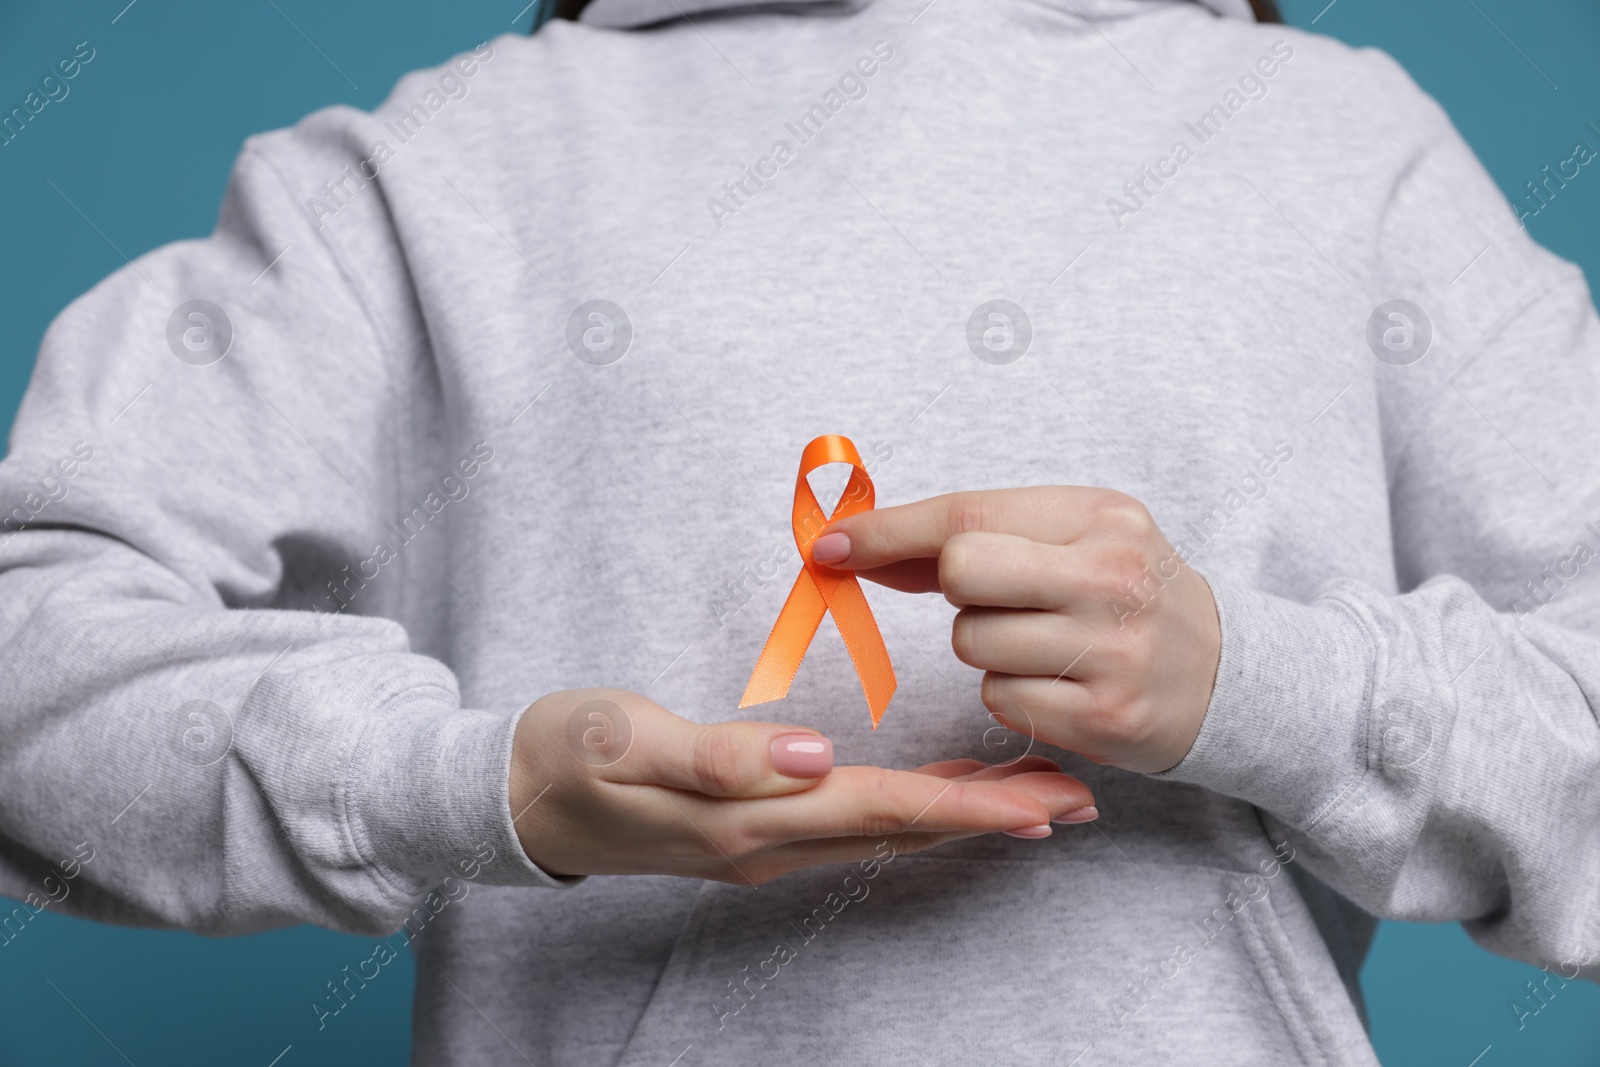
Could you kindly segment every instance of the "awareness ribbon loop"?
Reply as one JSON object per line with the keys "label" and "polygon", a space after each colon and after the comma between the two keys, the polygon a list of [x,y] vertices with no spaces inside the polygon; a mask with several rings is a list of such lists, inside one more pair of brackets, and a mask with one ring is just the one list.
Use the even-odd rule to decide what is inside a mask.
{"label": "awareness ribbon loop", "polygon": [[[793,532],[803,565],[759,657],[739,707],[758,705],[785,697],[824,615],[831,612],[862,684],[876,729],[898,685],[886,648],[858,579],[853,573],[831,569],[812,560],[812,545],[828,522],[874,508],[874,486],[852,441],[841,435],[823,435],[811,441],[803,451],[796,483],[792,516]],[[841,462],[853,466],[849,481],[831,516],[825,516],[807,480],[809,473],[825,464]]]}

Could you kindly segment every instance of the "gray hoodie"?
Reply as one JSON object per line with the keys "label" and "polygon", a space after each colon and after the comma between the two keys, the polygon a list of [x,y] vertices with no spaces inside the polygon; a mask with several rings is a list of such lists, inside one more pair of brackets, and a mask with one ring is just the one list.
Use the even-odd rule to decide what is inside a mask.
{"label": "gray hoodie", "polygon": [[[1548,968],[1547,984],[1600,976],[1600,472],[1600,331],[1580,272],[1534,245],[1440,110],[1385,56],[1175,0],[908,0],[744,6],[597,2],[587,24],[556,23],[407,78],[373,115],[337,107],[245,145],[214,235],[145,255],[73,304],[49,330],[1,472],[0,888],[24,901],[0,925],[10,941],[40,909],[224,935],[307,922],[373,935],[373,953],[334,975],[305,975],[308,1025],[330,1028],[408,945],[418,953],[414,1057],[427,1065],[528,1061],[546,1067],[787,1064],[1372,1064],[1354,979],[1376,915],[1462,923],[1482,945]],[[862,448],[885,505],[959,489],[1062,483],[1114,486],[1138,496],[1215,592],[1223,628],[1220,676],[1194,751],[1167,775],[1142,777],[1048,750],[1093,786],[1103,818],[1038,841],[991,837],[745,888],[658,877],[552,880],[519,851],[506,798],[509,742],[520,708],[558,687],[624,686],[696,721],[728,720],[798,565],[788,526],[793,473],[806,440],[843,432]],[[949,643],[949,604],[871,588],[901,688],[876,733],[838,635],[825,624],[787,700],[762,716],[825,730],[844,761],[908,767],[940,757],[1011,758],[1025,742],[995,729]]]}

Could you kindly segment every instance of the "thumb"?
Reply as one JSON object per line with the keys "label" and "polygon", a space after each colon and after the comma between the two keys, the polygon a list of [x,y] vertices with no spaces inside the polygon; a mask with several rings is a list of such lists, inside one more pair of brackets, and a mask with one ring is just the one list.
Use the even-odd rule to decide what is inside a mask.
{"label": "thumb", "polygon": [[663,709],[663,714],[635,716],[633,752],[608,770],[612,781],[659,785],[719,797],[770,797],[804,791],[814,786],[833,769],[832,741],[807,728],[746,721],[702,725],[692,723]]}

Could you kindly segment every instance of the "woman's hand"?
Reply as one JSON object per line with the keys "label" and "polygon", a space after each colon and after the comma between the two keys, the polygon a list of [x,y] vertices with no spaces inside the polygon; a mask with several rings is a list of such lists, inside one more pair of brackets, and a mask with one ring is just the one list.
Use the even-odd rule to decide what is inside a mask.
{"label": "woman's hand", "polygon": [[532,861],[550,874],[668,874],[756,886],[795,869],[874,858],[885,839],[901,855],[957,839],[997,831],[1030,838],[1049,836],[1049,822],[1086,822],[1096,815],[1088,788],[1038,755],[993,768],[974,760],[953,760],[905,772],[865,766],[832,767],[832,744],[811,729],[750,722],[694,725],[635,692],[589,688],[552,693],[528,707],[517,727],[510,782],[511,809],[523,848]]}
{"label": "woman's hand", "polygon": [[1039,487],[952,494],[852,515],[830,525],[812,546],[814,561],[906,592],[942,592],[958,611],[951,641],[960,660],[983,670],[982,701],[1001,724],[1046,742],[1125,769],[1149,773],[1170,769],[1185,757],[1199,731],[1212,693],[1220,652],[1220,628],[1214,600],[1207,583],[1183,563],[1140,502],[1116,491],[1075,487]]}

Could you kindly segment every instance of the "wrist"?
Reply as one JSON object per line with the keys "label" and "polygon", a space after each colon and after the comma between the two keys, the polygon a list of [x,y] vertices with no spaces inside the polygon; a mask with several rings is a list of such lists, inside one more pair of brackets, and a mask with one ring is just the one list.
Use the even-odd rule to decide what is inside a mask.
{"label": "wrist", "polygon": [[453,691],[424,685],[394,697],[362,735],[351,756],[345,787],[346,808],[352,840],[389,884],[404,896],[418,896],[447,875],[468,876],[485,885],[554,885],[558,883],[526,860],[512,824],[507,796],[514,717],[460,707]]}
{"label": "wrist", "polygon": [[552,821],[540,807],[551,803],[550,791],[555,781],[551,766],[552,746],[560,742],[549,736],[539,736],[553,706],[569,693],[550,693],[531,704],[515,717],[507,761],[506,813],[522,863],[547,878],[571,885],[584,876],[564,873],[552,856],[550,836]]}
{"label": "wrist", "polygon": [[1371,680],[1375,652],[1365,629],[1348,607],[1332,599],[1306,605],[1259,593],[1248,583],[1209,579],[1219,617],[1220,653],[1211,697],[1191,748],[1181,761],[1156,777],[1194,784],[1245,800],[1302,829],[1325,816],[1329,807],[1365,769]]}

